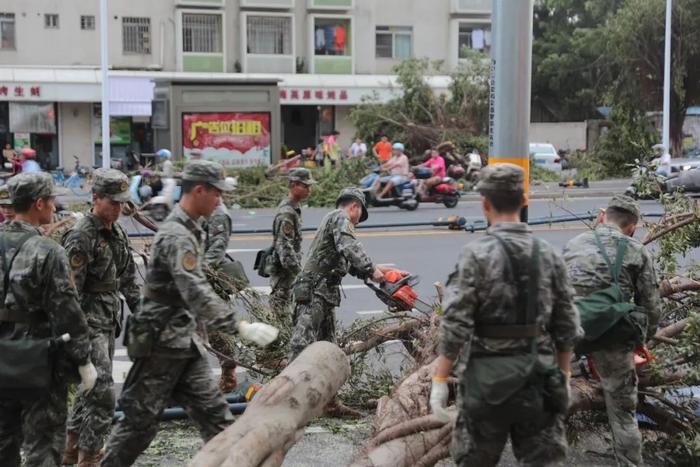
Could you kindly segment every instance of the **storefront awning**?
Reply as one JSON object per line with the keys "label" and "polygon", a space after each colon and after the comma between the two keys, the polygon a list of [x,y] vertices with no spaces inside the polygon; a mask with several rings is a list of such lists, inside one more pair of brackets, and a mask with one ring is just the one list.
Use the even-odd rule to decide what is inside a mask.
{"label": "storefront awning", "polygon": [[151,116],[152,108],[151,103],[153,96],[154,83],[151,79],[138,77],[110,76],[109,80],[110,96],[110,116]]}

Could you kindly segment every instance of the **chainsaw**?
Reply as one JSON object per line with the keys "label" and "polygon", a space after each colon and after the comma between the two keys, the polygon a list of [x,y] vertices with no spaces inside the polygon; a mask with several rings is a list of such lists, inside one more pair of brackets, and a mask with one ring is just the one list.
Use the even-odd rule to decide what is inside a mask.
{"label": "chainsaw", "polygon": [[413,275],[397,270],[392,269],[384,273],[385,281],[378,285],[373,284],[369,280],[365,279],[365,283],[376,295],[382,302],[386,304],[391,312],[397,312],[410,311],[414,309],[426,313],[430,313],[434,310],[432,306],[419,299],[413,287],[420,282],[419,276]]}

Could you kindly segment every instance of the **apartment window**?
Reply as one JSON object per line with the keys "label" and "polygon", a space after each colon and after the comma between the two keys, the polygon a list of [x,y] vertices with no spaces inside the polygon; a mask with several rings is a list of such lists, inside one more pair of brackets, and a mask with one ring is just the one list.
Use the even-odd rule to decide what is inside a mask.
{"label": "apartment window", "polygon": [[381,58],[406,59],[412,57],[412,27],[376,26],[376,57]]}
{"label": "apartment window", "polygon": [[183,31],[183,52],[210,53],[221,53],[223,48],[222,43],[222,16],[217,14],[201,14],[183,13],[182,17]]}
{"label": "apartment window", "polygon": [[291,55],[292,45],[292,17],[262,16],[247,16],[247,53],[254,54]]}
{"label": "apartment window", "polygon": [[45,28],[50,29],[57,29],[59,26],[59,15],[57,14],[46,14],[44,15],[45,23]]}
{"label": "apartment window", "polygon": [[476,50],[486,52],[490,51],[491,43],[491,30],[481,25],[460,24],[459,29],[458,42],[459,58],[467,58],[468,50]]}
{"label": "apartment window", "polygon": [[122,27],[123,53],[142,54],[151,54],[150,18],[136,17],[122,17]]}
{"label": "apartment window", "polygon": [[95,28],[95,16],[91,15],[81,15],[80,18],[80,24],[81,30],[94,30]]}
{"label": "apartment window", "polygon": [[315,55],[336,55],[347,56],[351,55],[350,38],[350,20],[346,18],[316,18],[314,25],[314,43]]}
{"label": "apartment window", "polygon": [[0,49],[16,49],[15,38],[15,15],[12,13],[0,13]]}

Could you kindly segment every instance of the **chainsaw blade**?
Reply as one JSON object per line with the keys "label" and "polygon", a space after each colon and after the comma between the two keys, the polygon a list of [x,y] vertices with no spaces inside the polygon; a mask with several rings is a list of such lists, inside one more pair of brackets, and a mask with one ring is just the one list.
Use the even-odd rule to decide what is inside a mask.
{"label": "chainsaw blade", "polygon": [[416,298],[414,304],[413,308],[418,311],[420,312],[427,313],[432,313],[433,311],[433,306],[432,306],[425,302],[420,299]]}

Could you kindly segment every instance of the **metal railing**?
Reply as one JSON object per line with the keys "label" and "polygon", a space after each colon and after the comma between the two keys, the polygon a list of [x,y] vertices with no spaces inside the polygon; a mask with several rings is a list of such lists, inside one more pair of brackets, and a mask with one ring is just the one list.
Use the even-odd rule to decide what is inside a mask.
{"label": "metal railing", "polygon": [[123,17],[122,20],[123,53],[146,54],[151,54],[150,18],[145,17]]}
{"label": "metal railing", "polygon": [[183,41],[183,51],[188,52],[211,53],[218,53],[222,52],[222,16],[217,14],[202,14],[186,13],[182,15]]}

